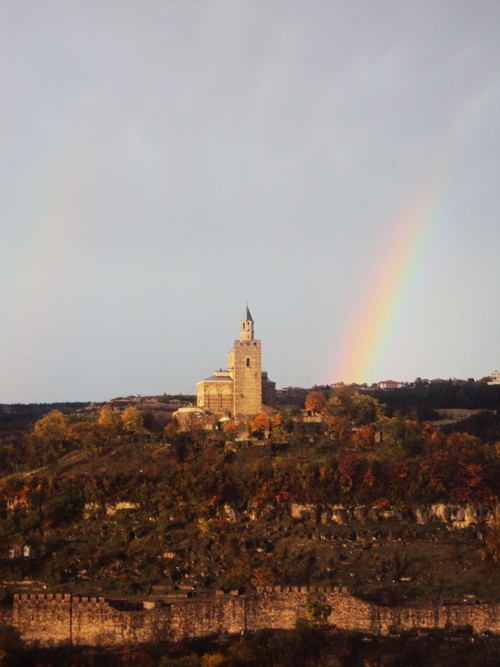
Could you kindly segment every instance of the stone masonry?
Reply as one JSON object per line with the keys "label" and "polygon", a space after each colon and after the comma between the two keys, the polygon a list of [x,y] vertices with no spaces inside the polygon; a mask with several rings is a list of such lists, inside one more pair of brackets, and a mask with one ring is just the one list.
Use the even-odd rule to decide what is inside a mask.
{"label": "stone masonry", "polygon": [[437,629],[471,627],[476,634],[487,631],[500,635],[500,604],[440,604],[410,607],[382,607],[362,601],[337,588],[273,587],[260,589],[251,595],[221,594],[206,598],[166,598],[140,601],[110,600],[103,597],[77,597],[66,594],[23,594],[15,596],[12,611],[4,609],[1,616],[19,630],[22,639],[29,645],[54,646],[68,644],[79,646],[116,646],[132,643],[146,643],[226,633],[232,634],[267,629],[292,629],[299,618],[308,619],[311,602],[326,608],[328,624],[342,630],[384,635],[414,629]]}
{"label": "stone masonry", "polygon": [[197,406],[217,415],[228,414],[236,419],[245,419],[253,417],[262,411],[263,405],[273,406],[274,401],[275,383],[269,380],[266,372],[262,372],[261,351],[261,340],[255,340],[254,333],[254,321],[247,306],[240,324],[240,339],[234,341],[234,345],[228,356],[228,366],[227,370],[214,371],[213,375],[197,384]]}

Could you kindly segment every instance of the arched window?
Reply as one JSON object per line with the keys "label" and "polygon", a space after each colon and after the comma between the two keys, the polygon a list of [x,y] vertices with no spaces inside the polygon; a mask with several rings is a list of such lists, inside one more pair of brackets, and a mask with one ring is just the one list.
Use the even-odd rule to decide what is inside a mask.
{"label": "arched window", "polygon": [[250,358],[247,358],[246,361],[246,367],[250,367]]}

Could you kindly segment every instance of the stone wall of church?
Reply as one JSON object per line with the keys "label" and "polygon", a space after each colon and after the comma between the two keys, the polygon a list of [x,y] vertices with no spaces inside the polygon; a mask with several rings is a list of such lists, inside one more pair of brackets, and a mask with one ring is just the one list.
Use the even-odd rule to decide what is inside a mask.
{"label": "stone wall of church", "polygon": [[217,414],[224,414],[228,413],[232,414],[233,410],[233,382],[221,382],[208,380],[198,383],[197,388],[197,406],[207,411]]}

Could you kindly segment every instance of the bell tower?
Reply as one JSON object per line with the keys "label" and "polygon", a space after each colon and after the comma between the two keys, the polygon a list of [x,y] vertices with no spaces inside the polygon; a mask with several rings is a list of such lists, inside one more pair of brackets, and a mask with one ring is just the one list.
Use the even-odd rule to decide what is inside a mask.
{"label": "bell tower", "polygon": [[235,417],[253,416],[262,410],[262,375],[261,352],[261,340],[254,340],[254,322],[247,305],[240,324],[240,338],[234,342],[234,346],[229,356],[229,371],[233,379],[234,397],[233,413]]}
{"label": "bell tower", "polygon": [[240,341],[250,341],[254,340],[254,322],[248,307],[248,304],[247,306],[240,323]]}
{"label": "bell tower", "polygon": [[228,365],[227,370],[220,369],[214,372],[212,376],[197,383],[197,405],[204,410],[220,415],[225,414],[231,416],[240,421],[252,418],[263,410],[263,405],[274,406],[275,385],[262,370],[261,351],[261,340],[255,340],[254,333],[254,321],[247,305],[240,323],[240,332],[239,339],[235,340],[232,348],[228,355]]}

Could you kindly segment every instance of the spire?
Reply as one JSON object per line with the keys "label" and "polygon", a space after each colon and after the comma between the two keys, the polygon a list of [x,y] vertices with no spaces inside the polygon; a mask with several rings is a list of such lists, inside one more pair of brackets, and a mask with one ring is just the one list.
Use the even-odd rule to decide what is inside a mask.
{"label": "spire", "polygon": [[254,322],[248,307],[248,303],[247,302],[246,308],[244,314],[241,321]]}
{"label": "spire", "polygon": [[254,340],[254,322],[250,312],[247,304],[246,308],[241,321],[240,322],[240,341],[249,341]]}

